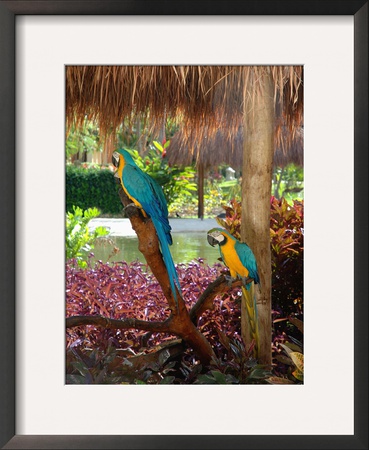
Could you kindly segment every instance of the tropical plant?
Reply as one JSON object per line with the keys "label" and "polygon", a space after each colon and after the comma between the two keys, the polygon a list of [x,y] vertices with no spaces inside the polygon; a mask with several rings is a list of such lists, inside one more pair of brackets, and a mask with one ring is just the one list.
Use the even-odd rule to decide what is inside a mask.
{"label": "tropical plant", "polygon": [[100,136],[98,125],[94,124],[95,123],[86,120],[80,128],[72,127],[67,137],[66,142],[66,156],[67,158],[78,153],[87,152],[98,151],[102,151],[102,142]]}
{"label": "tropical plant", "polygon": [[188,198],[192,196],[193,192],[197,190],[197,186],[194,181],[195,171],[192,166],[181,167],[174,165],[169,165],[166,155],[170,143],[169,139],[161,144],[157,141],[153,141],[153,146],[150,146],[148,154],[143,158],[144,166],[143,170],[155,179],[163,188],[164,194],[169,204],[175,201],[179,196]]}
{"label": "tropical plant", "polygon": [[80,208],[75,206],[73,208],[73,212],[67,212],[66,217],[65,246],[66,256],[66,260],[75,259],[80,267],[87,267],[86,259],[89,252],[93,249],[95,240],[99,237],[109,235],[108,230],[104,227],[99,226],[92,232],[88,229],[88,224],[91,219],[97,217],[100,213],[97,208],[90,208],[84,211]]}
{"label": "tropical plant", "polygon": [[299,199],[303,198],[303,185],[304,173],[303,168],[291,163],[284,167],[275,167],[273,170],[272,187],[272,191],[274,196],[279,199],[284,198],[290,203],[295,199],[299,198]]}
{"label": "tropical plant", "polygon": [[[204,217],[212,217],[221,212],[221,205],[224,199],[223,192],[218,181],[210,178],[204,179]],[[197,217],[198,213],[198,197],[197,192],[193,192],[190,196],[189,193],[184,194],[180,193],[173,202],[168,205],[169,214],[173,216],[177,215],[181,217]]]}
{"label": "tropical plant", "polygon": [[268,367],[258,364],[252,356],[253,347],[247,350],[241,340],[228,337],[220,330],[219,337],[227,352],[226,357],[213,359],[211,362],[211,368],[207,373],[198,375],[195,384],[262,384],[266,379],[272,375]]}

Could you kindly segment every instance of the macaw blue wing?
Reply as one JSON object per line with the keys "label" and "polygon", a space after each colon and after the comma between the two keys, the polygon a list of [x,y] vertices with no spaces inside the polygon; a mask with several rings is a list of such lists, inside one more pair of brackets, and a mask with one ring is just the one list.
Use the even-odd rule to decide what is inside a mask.
{"label": "macaw blue wing", "polygon": [[148,216],[160,222],[164,230],[166,239],[169,245],[172,245],[171,228],[168,218],[168,211],[164,194],[160,186],[148,175],[136,166],[130,165],[126,165],[123,170],[122,177],[122,182],[128,193],[128,194],[138,202]]}
{"label": "macaw blue wing", "polygon": [[256,259],[250,247],[246,243],[237,242],[235,246],[236,251],[243,265],[249,272],[249,277],[253,278],[254,282],[249,283],[242,287],[243,296],[247,313],[250,335],[254,341],[254,346],[253,353],[255,358],[258,359],[259,345],[259,338],[258,315],[254,285],[260,283]]}
{"label": "macaw blue wing", "polygon": [[237,242],[235,245],[235,249],[242,263],[246,268],[249,272],[249,277],[253,278],[255,283],[256,284],[260,283],[256,259],[250,247],[246,243]]}

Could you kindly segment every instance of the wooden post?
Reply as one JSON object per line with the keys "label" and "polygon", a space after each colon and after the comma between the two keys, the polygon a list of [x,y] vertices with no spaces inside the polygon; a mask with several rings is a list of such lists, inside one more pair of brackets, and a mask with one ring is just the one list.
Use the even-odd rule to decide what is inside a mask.
{"label": "wooden post", "polygon": [[[271,339],[272,335],[271,322],[271,260],[270,237],[270,206],[273,156],[274,148],[274,87],[270,67],[263,68],[257,68],[257,77],[250,79],[248,87],[244,91],[244,146],[242,184],[242,218],[241,237],[252,249],[256,258],[261,282],[260,289],[256,286],[255,291],[257,299],[259,330],[259,363],[271,365]],[[243,303],[241,318],[241,324],[242,336],[246,345],[250,344],[250,339],[247,321],[246,310]]]}
{"label": "wooden post", "polygon": [[198,167],[198,219],[199,217],[202,221],[204,217],[204,182],[205,172],[203,163],[199,162]]}

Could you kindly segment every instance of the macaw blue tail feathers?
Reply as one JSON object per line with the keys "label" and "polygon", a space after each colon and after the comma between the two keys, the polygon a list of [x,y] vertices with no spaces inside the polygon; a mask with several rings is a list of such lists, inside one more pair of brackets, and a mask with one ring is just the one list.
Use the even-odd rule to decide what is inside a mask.
{"label": "macaw blue tail feathers", "polygon": [[251,338],[254,340],[255,344],[253,353],[256,360],[258,356],[259,344],[259,337],[258,320],[257,311],[256,298],[254,290],[254,282],[252,282],[247,285],[247,287],[243,286],[242,287],[243,298],[245,299],[245,303],[247,314]]}
{"label": "macaw blue tail feathers", "polygon": [[160,221],[152,218],[157,234],[159,240],[164,262],[168,273],[171,288],[175,301],[178,307],[177,289],[181,296],[181,290],[179,281],[170,250],[168,245],[167,234],[162,225]]}

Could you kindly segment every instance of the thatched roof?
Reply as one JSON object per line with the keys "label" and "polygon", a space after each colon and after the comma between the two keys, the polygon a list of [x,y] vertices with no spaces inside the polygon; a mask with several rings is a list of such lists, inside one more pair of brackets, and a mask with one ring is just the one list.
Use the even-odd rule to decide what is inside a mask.
{"label": "thatched roof", "polygon": [[[137,116],[144,117],[153,129],[161,127],[165,116],[181,124],[183,137],[188,144],[190,140],[200,143],[211,137],[216,139],[217,131],[221,130],[224,138],[235,145],[242,123],[244,99],[253,95],[261,89],[258,80],[262,71],[269,71],[272,75],[275,88],[274,95],[276,110],[276,121],[275,130],[276,142],[283,142],[285,147],[289,147],[296,131],[303,123],[303,66],[67,66],[66,71],[66,108],[67,132],[72,124],[79,125],[86,119],[96,121],[103,135],[118,128],[124,120],[133,122]],[[205,150],[205,145],[197,149],[196,159],[200,158]],[[281,140],[281,129],[288,130],[287,137]],[[187,145],[180,147],[193,152],[194,146]]]}
{"label": "thatched roof", "polygon": [[[244,137],[242,124],[236,133],[229,134],[224,130],[219,129],[215,132],[203,137],[202,141],[197,140],[189,134],[185,133],[182,129],[175,134],[171,139],[170,146],[167,152],[168,159],[171,164],[184,165],[201,162],[206,167],[210,167],[222,164],[228,164],[235,168],[241,168],[243,157],[243,145]],[[290,163],[293,163],[299,166],[303,166],[304,148],[304,137],[303,126],[295,129],[292,136],[290,131],[284,127],[275,136],[274,166],[283,167]]]}

